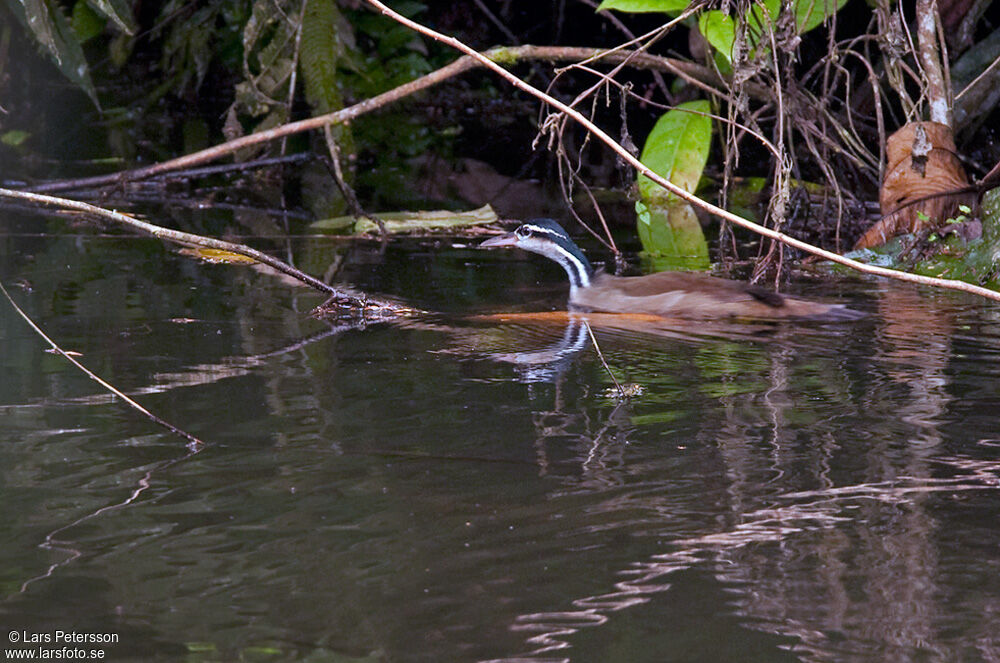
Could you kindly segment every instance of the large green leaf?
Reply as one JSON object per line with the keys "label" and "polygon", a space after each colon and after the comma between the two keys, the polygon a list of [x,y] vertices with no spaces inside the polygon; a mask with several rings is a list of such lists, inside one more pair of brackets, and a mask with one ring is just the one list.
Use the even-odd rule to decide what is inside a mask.
{"label": "large green leaf", "polygon": [[[735,41],[735,22],[731,16],[721,11],[711,10],[700,14],[698,18],[698,29],[709,43],[730,62]],[[810,31],[841,9],[847,0],[794,0],[793,9],[796,19],[796,31],[800,34]],[[760,35],[760,26],[774,23],[780,12],[782,0],[759,0],[751,8],[746,24],[751,28],[747,40],[750,46],[754,47]]]}
{"label": "large green leaf", "polygon": [[[650,169],[687,191],[694,193],[707,161],[711,140],[711,122],[709,101],[699,100],[682,104],[668,112],[660,118],[647,138],[640,159]],[[650,200],[668,198],[668,193],[647,177],[640,175],[637,182],[641,197]]]}
{"label": "large green leaf", "polygon": [[302,31],[300,57],[300,66],[306,86],[306,92],[309,103],[318,114],[326,113],[341,108],[343,104],[338,81],[337,68],[346,51],[345,36],[350,34],[350,26],[345,23],[334,0],[308,0],[302,22]]}
{"label": "large green leaf", "polygon": [[603,0],[598,7],[596,11],[608,10],[615,10],[632,13],[647,13],[651,12],[672,13],[678,13],[686,9],[689,4],[689,0]]}
{"label": "large green leaf", "polygon": [[45,0],[7,0],[16,18],[32,32],[37,40],[53,59],[60,72],[68,79],[86,92],[95,105],[99,105],[94,87],[90,77],[89,68],[79,39],[72,27],[69,20],[55,3]]}

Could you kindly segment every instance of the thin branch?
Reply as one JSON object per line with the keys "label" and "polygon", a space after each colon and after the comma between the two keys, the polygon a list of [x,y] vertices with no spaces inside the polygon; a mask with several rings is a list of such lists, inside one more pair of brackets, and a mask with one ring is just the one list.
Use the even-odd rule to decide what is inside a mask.
{"label": "thin branch", "polygon": [[585,319],[583,323],[587,330],[598,357],[611,379],[618,393],[620,400],[627,400],[626,392],[616,378],[613,372],[605,359],[590,325]]}
{"label": "thin branch", "polygon": [[332,127],[328,124],[324,129],[324,137],[329,153],[329,160],[324,160],[324,164],[328,167],[350,210],[351,214],[357,218],[369,218],[375,222],[384,243],[388,235],[384,221],[377,216],[367,213],[362,207],[353,189],[347,181],[342,168],[339,147],[333,134]]}
{"label": "thin branch", "polygon": [[120,398],[128,405],[142,414],[156,424],[188,440],[190,448],[196,449],[204,445],[203,441],[157,416],[84,366],[52,340],[17,304],[0,281],[0,291],[19,315],[34,331],[50,345],[53,350],[70,362],[90,378],[112,393]]}
{"label": "thin branch", "polygon": [[377,0],[366,1],[392,19],[470,56],[502,77],[515,87],[532,95],[566,114],[607,145],[636,170],[677,196],[706,211],[765,237],[779,241],[789,246],[865,273],[883,276],[909,282],[963,291],[1000,301],[1000,293],[983,287],[960,281],[923,276],[862,263],[820,248],[758,224],[705,201],[690,193],[654,172],[578,111],[518,78],[483,54],[476,51],[457,39],[442,34],[404,17]]}

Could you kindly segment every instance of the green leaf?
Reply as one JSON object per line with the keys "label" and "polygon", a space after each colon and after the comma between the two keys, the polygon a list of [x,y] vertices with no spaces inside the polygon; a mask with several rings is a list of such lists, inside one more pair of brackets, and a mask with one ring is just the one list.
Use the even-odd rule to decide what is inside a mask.
{"label": "green leaf", "polygon": [[698,17],[698,26],[699,30],[708,43],[718,52],[725,57],[727,62],[732,63],[732,52],[735,41],[735,23],[729,15],[717,10],[702,12]]}
{"label": "green leaf", "polygon": [[595,11],[610,10],[615,10],[632,13],[646,13],[651,12],[674,13],[682,12],[689,4],[688,0],[603,0]]}
{"label": "green leaf", "polygon": [[105,22],[90,8],[85,0],[78,0],[73,7],[71,21],[73,29],[77,36],[81,44],[86,42],[101,34],[104,30]]}
{"label": "green leaf", "polygon": [[[682,104],[668,112],[660,118],[647,138],[640,159],[647,167],[690,193],[694,193],[707,161],[711,140],[711,122],[709,101],[699,100]],[[674,197],[647,177],[640,175],[637,182],[641,197],[647,201]]]}
{"label": "green leaf", "polygon": [[[733,46],[735,42],[736,23],[731,16],[721,11],[715,10],[701,13],[698,18],[698,28],[708,42],[731,63]],[[795,0],[793,4],[796,20],[796,31],[800,34],[807,32],[818,26],[842,8],[847,0]],[[748,30],[747,43],[751,48],[755,48],[761,35],[761,26],[774,23],[780,13],[781,0],[759,0],[751,8],[744,26]]]}
{"label": "green leaf", "polygon": [[16,2],[11,0],[12,8],[15,14],[31,31],[40,44],[46,49],[55,60],[57,64],[61,64],[61,51],[56,39],[54,22],[50,14],[48,5],[42,0],[20,0]]}
{"label": "green leaf", "polygon": [[347,48],[343,36],[350,33],[350,26],[346,24],[333,0],[309,0],[302,21],[302,32],[300,56],[300,66],[305,82],[307,98],[310,104],[317,113],[327,113],[342,107],[343,103],[337,76],[338,62],[342,59]]}
{"label": "green leaf", "polygon": [[796,22],[797,30],[800,34],[810,31],[822,23],[842,8],[847,0],[797,0],[795,4]]}
{"label": "green leaf", "polygon": [[648,206],[640,200],[635,201],[635,207],[638,221],[642,224],[649,226],[651,223],[651,215]]}
{"label": "green leaf", "polygon": [[87,0],[87,4],[96,12],[109,20],[120,30],[129,35],[135,35],[137,28],[130,4],[125,0]]}
{"label": "green leaf", "polygon": [[86,93],[95,105],[99,107],[95,89],[91,80],[88,66],[81,44],[68,19],[57,5],[45,0],[7,0],[16,18],[32,32],[36,39],[49,54],[62,74]]}
{"label": "green leaf", "polygon": [[13,147],[17,147],[24,143],[30,137],[30,133],[20,130],[10,130],[0,135],[0,143]]}

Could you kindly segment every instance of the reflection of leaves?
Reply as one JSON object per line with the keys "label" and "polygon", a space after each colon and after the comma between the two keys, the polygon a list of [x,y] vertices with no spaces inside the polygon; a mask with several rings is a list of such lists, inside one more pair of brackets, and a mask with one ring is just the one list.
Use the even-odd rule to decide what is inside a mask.
{"label": "reflection of leaves", "polygon": [[671,269],[707,269],[709,265],[707,243],[700,224],[692,207],[684,201],[675,201],[663,206],[648,206],[638,201],[636,205],[639,218],[638,233],[645,252],[645,257],[651,260],[656,271]]}
{"label": "reflection of leaves", "polygon": [[[690,193],[695,191],[708,157],[711,139],[711,122],[709,101],[699,100],[679,105],[660,118],[647,138],[640,160],[652,170]],[[639,175],[638,180],[639,193],[644,199],[671,198],[661,187],[645,176]]]}
{"label": "reflection of leaves", "polygon": [[95,89],[91,80],[89,68],[83,52],[81,44],[68,19],[57,5],[46,0],[8,0],[8,4],[19,21],[27,27],[52,58],[61,73],[68,79],[79,87],[90,97],[94,104],[99,106]]}
{"label": "reflection of leaves", "polygon": [[[905,125],[887,139],[887,172],[880,191],[880,205],[883,218],[865,233],[855,245],[856,249],[878,246],[897,234],[918,231],[926,227],[936,225],[957,212],[959,205],[966,203],[971,193],[963,192],[946,195],[951,191],[960,190],[968,186],[968,180],[957,154],[952,132],[949,126],[932,122],[916,122]],[[946,194],[921,200],[939,193]]]}

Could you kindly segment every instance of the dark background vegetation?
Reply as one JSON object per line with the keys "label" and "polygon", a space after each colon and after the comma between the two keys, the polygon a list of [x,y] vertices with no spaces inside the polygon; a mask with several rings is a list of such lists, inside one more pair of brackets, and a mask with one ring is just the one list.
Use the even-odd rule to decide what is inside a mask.
{"label": "dark background vegetation", "polygon": [[[267,90],[265,56],[290,34],[280,18],[299,4],[255,1],[132,3],[136,32],[129,36],[80,2],[50,3],[67,15],[80,36],[93,84],[93,99],[63,76],[5,3],[0,7],[0,178],[9,184],[110,171],[155,162],[217,144],[230,137],[355,103],[440,67],[456,57],[454,52],[380,16],[359,0],[310,0],[306,24],[331,27],[304,33],[299,75],[290,94],[288,81]],[[422,170],[432,179],[469,168],[468,159],[484,162],[503,177],[553,179],[557,163],[544,144],[534,145],[540,113],[537,102],[482,71],[476,71],[359,120],[338,135],[349,175],[363,202],[378,210],[427,204],[457,204],[450,194],[430,187],[418,192],[405,182]],[[589,0],[560,0],[548,3],[484,2],[392,4],[395,8],[478,49],[519,44],[613,47],[628,39],[622,27],[637,35],[664,23],[662,14],[597,13]],[[624,127],[618,100],[584,104],[614,136],[625,130],[639,145],[665,107],[699,96],[695,88],[628,68],[615,76],[619,83],[633,86]],[[581,150],[580,176],[594,187],[627,188],[634,177],[603,148],[583,144],[582,133],[562,136],[571,150]],[[995,144],[994,115],[987,115],[964,127],[959,142],[971,172],[980,175],[1000,157]],[[834,164],[856,216],[865,217],[863,202],[877,198],[878,172]],[[852,0],[836,15],[836,41],[873,34],[873,12],[867,3]],[[823,27],[803,35],[790,71],[800,77],[828,53],[831,34]],[[746,140],[734,176],[771,176],[771,155],[752,140]],[[652,46],[651,53],[696,60],[700,57],[686,29],[677,29]],[[995,32],[1000,10],[994,7],[981,16],[969,43],[955,46],[953,60]],[[518,64],[517,73],[544,90],[554,79],[552,65],[540,62]],[[567,101],[594,78],[571,71],[557,77],[553,91]],[[269,146],[268,153],[326,150],[321,136],[312,135]],[[798,159],[795,177],[822,184],[827,177],[814,158]],[[791,225],[797,233],[831,242],[831,225],[823,220]],[[829,98],[834,113],[850,102],[862,110],[873,98],[859,86],[864,77],[858,67],[859,88],[852,100]],[[707,174],[718,183],[722,173],[719,133]],[[873,120],[855,126],[864,141],[877,141]],[[254,40],[247,41],[247,25],[254,17],[268,20]],[[271,97],[265,102],[246,91],[248,81]],[[890,120],[903,123],[898,107],[885,103]]]}

